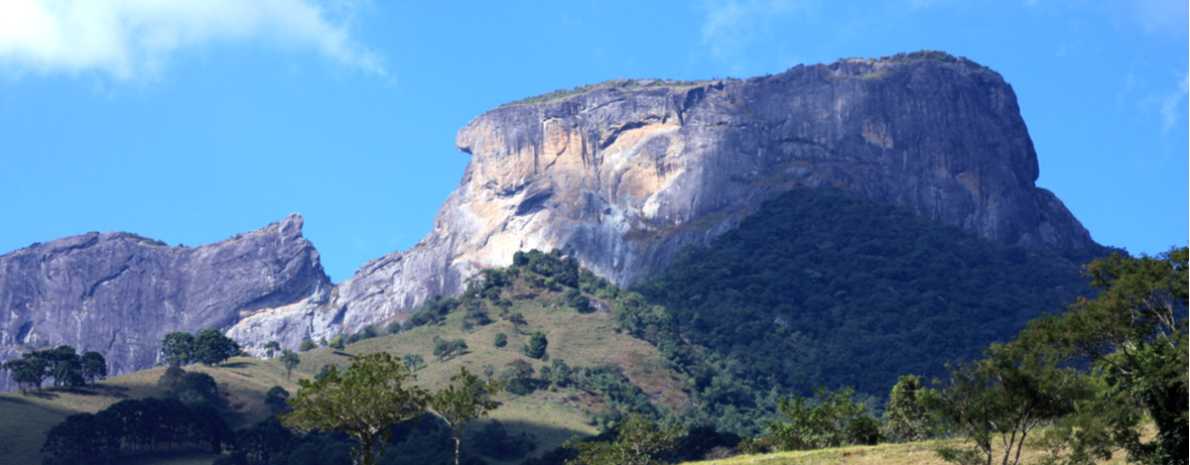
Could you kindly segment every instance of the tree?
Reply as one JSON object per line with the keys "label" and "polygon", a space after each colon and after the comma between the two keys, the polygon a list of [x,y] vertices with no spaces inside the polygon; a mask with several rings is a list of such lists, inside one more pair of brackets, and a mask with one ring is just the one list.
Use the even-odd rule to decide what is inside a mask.
{"label": "tree", "polygon": [[313,340],[307,339],[303,340],[299,347],[299,352],[305,352],[317,348],[317,344]]}
{"label": "tree", "polygon": [[316,430],[344,432],[359,442],[359,449],[353,449],[352,456],[357,465],[373,465],[385,451],[384,445],[391,440],[391,425],[414,421],[425,412],[426,392],[413,384],[416,377],[408,367],[386,352],[356,356],[350,366],[343,372],[331,366],[326,377],[318,381],[300,380],[301,388],[289,402],[294,411],[281,417],[282,423],[303,433]]}
{"label": "tree", "polygon": [[66,360],[58,365],[53,374],[55,385],[70,387],[75,387],[82,386],[86,381],[82,373],[81,367],[77,361]]}
{"label": "tree", "polygon": [[219,330],[212,328],[202,330],[194,339],[192,346],[192,360],[211,366],[219,364],[240,352],[240,347],[234,340],[222,334]]}
{"label": "tree", "polygon": [[469,348],[463,339],[457,339],[449,340],[436,338],[433,354],[440,361],[442,361],[462,354]]}
{"label": "tree", "polygon": [[508,342],[508,339],[506,334],[502,332],[498,332],[495,336],[494,343],[494,347],[498,348],[502,348],[506,346]]}
{"label": "tree", "polygon": [[9,371],[13,380],[16,382],[23,395],[27,393],[27,385],[39,389],[44,381],[48,376],[47,369],[49,365],[46,359],[38,357],[30,357],[26,353],[23,358],[11,360],[7,362],[3,365],[3,369]]}
{"label": "tree", "polygon": [[344,339],[342,335],[337,335],[331,338],[329,343],[329,347],[338,350],[343,350],[345,347],[345,343]]}
{"label": "tree", "polygon": [[938,449],[938,454],[946,461],[964,464],[979,463],[992,464],[997,454],[1001,453],[1000,462],[1006,465],[1018,463],[1023,445],[1031,432],[1074,411],[1075,401],[1089,396],[1090,388],[1074,369],[1053,366],[1043,354],[1028,351],[1018,345],[994,344],[985,351],[986,358],[978,361],[952,366],[949,384],[941,391],[940,414],[972,442],[975,449],[963,449],[947,446]]}
{"label": "tree", "polygon": [[263,346],[265,352],[266,358],[272,358],[276,352],[281,350],[279,342],[275,340],[271,340]]}
{"label": "tree", "polygon": [[819,387],[814,390],[819,401],[813,405],[808,399],[796,396],[791,400],[785,397],[780,397],[778,407],[781,413],[788,417],[788,422],[770,422],[767,426],[771,433],[770,439],[777,448],[783,450],[809,450],[857,444],[875,444],[879,438],[879,430],[871,431],[879,425],[867,410],[867,405],[852,400],[853,388],[843,388],[832,391]]}
{"label": "tree", "polygon": [[279,412],[285,411],[288,406],[287,401],[290,396],[288,391],[280,386],[274,386],[266,393],[265,404]]}
{"label": "tree", "polygon": [[511,313],[507,318],[507,320],[514,325],[514,328],[517,333],[521,333],[521,327],[528,325],[528,323],[521,312]]}
{"label": "tree", "polygon": [[[1091,373],[1102,381],[1106,389],[1099,400],[1090,399],[1083,402],[1100,402],[1100,407],[1129,407],[1125,409],[1079,408],[1080,412],[1099,417],[1082,424],[1106,426],[1112,442],[1128,451],[1130,460],[1144,463],[1187,464],[1189,416],[1187,375],[1188,357],[1188,248],[1182,246],[1156,256],[1126,257],[1116,254],[1087,265],[1086,272],[1092,279],[1091,285],[1101,292],[1093,299],[1082,298],[1068,306],[1068,311],[1060,315],[1048,315],[1032,322],[1021,334],[1017,344],[1036,350],[1051,350],[1056,364],[1090,363]],[[1140,412],[1146,412],[1155,422],[1158,432],[1155,442],[1141,443],[1139,431]],[[1102,435],[1070,435],[1072,449],[1087,447],[1087,441],[1103,441]]]}
{"label": "tree", "polygon": [[425,362],[423,358],[420,354],[415,353],[411,353],[404,356],[403,360],[406,366],[415,372],[419,370],[425,366]]}
{"label": "tree", "polygon": [[920,441],[934,437],[935,414],[940,398],[940,394],[937,390],[924,387],[920,378],[914,375],[906,375],[901,377],[890,393],[884,414],[890,438],[894,438],[904,442]]}
{"label": "tree", "polygon": [[429,397],[430,410],[448,424],[452,430],[455,442],[455,463],[458,465],[463,431],[469,422],[482,416],[487,416],[488,412],[495,409],[499,404],[491,398],[503,388],[503,382],[491,380],[482,381],[464,367],[460,367],[460,372],[450,378],[450,384]]}
{"label": "tree", "polygon": [[544,332],[540,331],[534,331],[529,342],[522,347],[522,353],[531,358],[538,359],[542,359],[545,355],[548,345],[548,341]]}
{"label": "tree", "polygon": [[166,335],[163,340],[161,352],[163,356],[170,366],[178,367],[186,365],[192,361],[192,349],[194,341],[194,336],[186,332],[174,332]]}
{"label": "tree", "polygon": [[106,361],[102,354],[92,351],[88,351],[82,355],[80,361],[82,376],[89,382],[105,379],[107,375],[107,366]]}
{"label": "tree", "polygon": [[668,456],[678,448],[683,432],[676,424],[662,429],[638,414],[632,414],[619,425],[615,441],[611,442],[579,442],[573,437],[562,446],[578,451],[578,457],[565,463],[568,465],[659,465],[667,462]]}
{"label": "tree", "polygon": [[301,361],[298,354],[286,348],[282,353],[280,360],[287,370],[287,380],[289,380],[292,369],[299,365]]}

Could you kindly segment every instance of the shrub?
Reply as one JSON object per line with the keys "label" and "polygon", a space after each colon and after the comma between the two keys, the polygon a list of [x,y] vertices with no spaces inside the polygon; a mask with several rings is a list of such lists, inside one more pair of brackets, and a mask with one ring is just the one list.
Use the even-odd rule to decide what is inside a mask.
{"label": "shrub", "polygon": [[548,341],[544,332],[538,331],[534,331],[529,342],[522,347],[522,353],[527,356],[534,359],[541,359],[545,356],[548,344]]}

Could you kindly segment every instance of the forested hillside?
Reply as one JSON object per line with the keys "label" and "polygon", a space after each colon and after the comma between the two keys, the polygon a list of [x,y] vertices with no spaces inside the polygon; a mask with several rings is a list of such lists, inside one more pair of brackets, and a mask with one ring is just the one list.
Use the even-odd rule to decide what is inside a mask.
{"label": "forested hillside", "polygon": [[999,244],[955,227],[937,224],[903,209],[860,199],[829,189],[796,188],[771,200],[734,230],[720,237],[707,249],[688,248],[670,271],[636,288],[649,303],[623,306],[621,320],[629,331],[658,345],[693,381],[697,408],[689,408],[686,417],[700,417],[730,432],[753,433],[762,411],[774,411],[776,395],[809,395],[813,387],[855,387],[860,396],[884,397],[900,375],[943,376],[946,363],[976,358],[990,342],[1007,340],[1024,327],[1026,322],[1091,291],[1079,268],[1093,257],[1087,253],[1063,253]]}

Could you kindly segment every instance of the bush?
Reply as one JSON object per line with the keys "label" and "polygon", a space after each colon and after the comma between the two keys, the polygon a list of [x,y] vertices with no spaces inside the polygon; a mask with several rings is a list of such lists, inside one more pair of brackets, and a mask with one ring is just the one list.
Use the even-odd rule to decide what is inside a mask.
{"label": "bush", "polygon": [[502,332],[498,332],[495,336],[494,343],[494,347],[498,348],[502,348],[506,346],[508,342],[508,339],[506,334]]}
{"label": "bush", "polygon": [[851,398],[854,391],[851,387],[830,391],[820,387],[815,389],[818,402],[814,406],[807,398],[795,397],[792,401],[783,396],[779,400],[779,410],[788,418],[788,422],[770,422],[767,426],[771,433],[771,443],[780,450],[809,450],[859,444],[874,444],[879,441],[879,422],[868,413],[866,404],[854,402]]}
{"label": "bush", "polygon": [[303,352],[315,349],[317,346],[315,342],[309,339],[305,339],[299,346],[299,351]]}
{"label": "bush", "polygon": [[534,359],[541,359],[545,356],[548,344],[548,341],[544,332],[538,331],[534,331],[529,342],[522,347],[522,353],[527,356]]}

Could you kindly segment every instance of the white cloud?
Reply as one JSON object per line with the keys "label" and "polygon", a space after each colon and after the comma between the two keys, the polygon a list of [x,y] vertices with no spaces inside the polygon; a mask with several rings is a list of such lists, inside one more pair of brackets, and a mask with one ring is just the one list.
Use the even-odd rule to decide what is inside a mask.
{"label": "white cloud", "polygon": [[757,40],[766,38],[770,35],[773,23],[795,14],[807,14],[812,12],[813,2],[809,0],[710,0],[704,5],[707,15],[701,30],[702,42],[708,49],[711,55],[718,59],[728,61],[737,60],[749,44]]}
{"label": "white cloud", "polygon": [[1190,96],[1190,75],[1183,75],[1178,84],[1178,89],[1166,95],[1161,101],[1159,110],[1163,118],[1163,122],[1162,133],[1167,132],[1176,125],[1180,116],[1185,114],[1185,111],[1178,110],[1182,103],[1187,101]]}
{"label": "white cloud", "polygon": [[324,5],[302,0],[0,0],[0,69],[7,68],[18,73],[74,73],[95,70],[108,74],[118,80],[134,80],[152,77],[160,72],[173,54],[183,49],[213,43],[233,43],[259,40],[273,46],[290,49],[311,49],[331,60],[346,66],[382,75],[384,70],[377,55],[353,40],[349,33],[348,17],[339,13],[353,11],[351,4]]}

